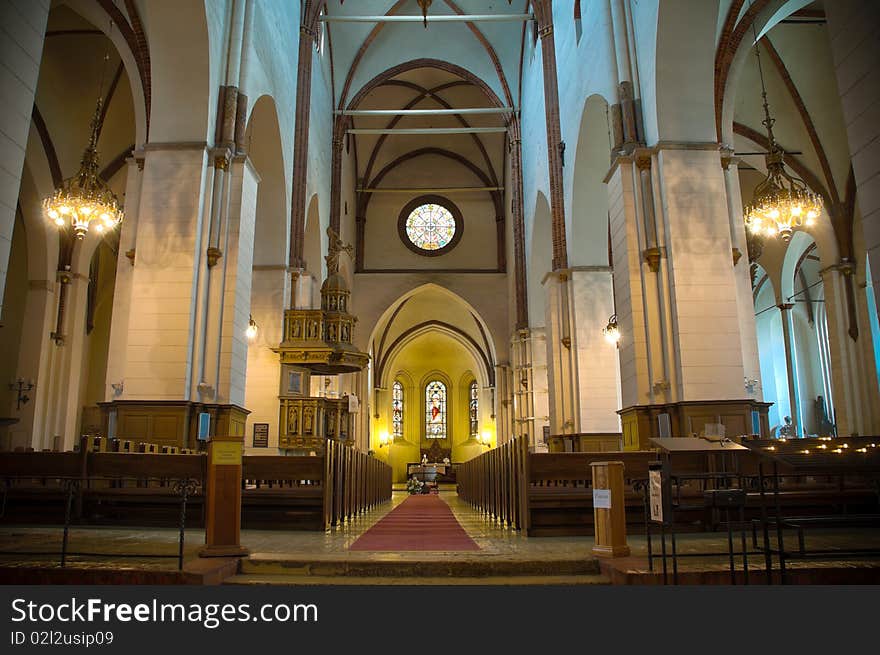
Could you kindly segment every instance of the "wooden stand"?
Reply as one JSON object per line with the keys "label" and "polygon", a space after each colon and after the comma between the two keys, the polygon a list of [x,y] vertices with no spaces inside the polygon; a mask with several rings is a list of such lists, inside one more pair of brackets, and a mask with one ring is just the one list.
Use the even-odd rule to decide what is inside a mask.
{"label": "wooden stand", "polygon": [[591,552],[598,557],[625,557],[630,555],[630,550],[626,542],[626,529],[624,487],[624,464],[620,461],[596,462],[591,464],[593,493],[595,544]]}
{"label": "wooden stand", "polygon": [[208,442],[208,466],[206,492],[206,544],[199,552],[200,557],[222,557],[245,556],[250,552],[240,545],[242,463],[243,436],[215,436]]}

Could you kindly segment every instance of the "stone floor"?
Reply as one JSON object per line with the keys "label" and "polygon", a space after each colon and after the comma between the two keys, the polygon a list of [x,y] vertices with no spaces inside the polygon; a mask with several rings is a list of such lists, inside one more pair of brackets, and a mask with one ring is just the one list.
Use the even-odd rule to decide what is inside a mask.
{"label": "stone floor", "polygon": [[[306,558],[314,562],[445,561],[517,562],[592,560],[593,537],[528,538],[517,531],[499,526],[462,502],[452,490],[441,490],[441,497],[449,504],[460,523],[481,548],[479,552],[416,552],[386,553],[352,552],[347,549],[362,533],[407,497],[404,491],[395,491],[391,501],[342,526],[323,532],[247,530],[242,532],[242,544],[250,550],[253,561]],[[108,557],[69,556],[67,566],[73,568],[109,568],[173,570],[178,566],[174,558],[120,557],[114,555],[141,553],[176,555],[178,534],[176,529],[136,528],[75,527],[70,530],[69,551],[108,553]],[[60,552],[62,531],[59,527],[22,527],[0,527],[0,566],[58,566],[58,556],[26,554],[37,551]],[[678,571],[727,571],[727,533],[692,533],[677,535]],[[880,530],[817,530],[809,533],[807,545],[814,548],[880,547]],[[644,534],[630,534],[628,541],[633,556],[617,563],[618,569],[631,573],[647,573],[647,546]],[[858,562],[827,560],[791,563],[792,567],[826,568],[838,566],[880,568],[880,559],[866,559]],[[191,530],[186,534],[185,559],[194,559],[202,541],[202,530]],[[749,569],[756,570],[764,566],[763,554],[753,553],[749,557]],[[720,557],[689,557],[688,553],[718,552]],[[659,535],[654,535],[654,553],[659,554]],[[659,573],[663,565],[657,560],[654,571]],[[738,551],[741,543],[737,534],[734,544]],[[736,566],[741,569],[741,557],[737,557]],[[672,548],[667,535],[667,549]]]}

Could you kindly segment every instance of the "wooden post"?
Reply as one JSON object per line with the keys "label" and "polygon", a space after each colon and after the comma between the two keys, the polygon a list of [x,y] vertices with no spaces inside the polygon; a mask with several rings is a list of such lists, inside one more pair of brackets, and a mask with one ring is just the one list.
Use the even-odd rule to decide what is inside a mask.
{"label": "wooden post", "polygon": [[592,476],[595,544],[591,551],[598,557],[629,557],[630,550],[626,542],[626,527],[624,489],[624,464],[620,461],[596,462],[591,463]]}
{"label": "wooden post", "polygon": [[206,544],[199,552],[200,557],[220,557],[245,556],[250,552],[240,545],[242,462],[243,436],[214,436],[208,443],[208,465],[206,489]]}

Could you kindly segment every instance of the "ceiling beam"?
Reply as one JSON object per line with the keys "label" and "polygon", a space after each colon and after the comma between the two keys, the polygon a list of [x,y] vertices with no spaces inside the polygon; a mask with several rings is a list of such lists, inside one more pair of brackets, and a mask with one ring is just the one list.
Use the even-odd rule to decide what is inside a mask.
{"label": "ceiling beam", "polygon": [[420,15],[326,15],[319,17],[320,22],[336,22],[372,23],[387,22],[412,23],[437,22],[521,22],[534,20],[532,14],[473,14],[430,15],[426,18]]}
{"label": "ceiling beam", "polygon": [[387,187],[359,188],[356,192],[363,193],[380,193],[401,194],[442,193],[475,192],[504,191],[504,187],[500,186],[482,186],[480,187],[443,187],[421,188],[395,188]]}
{"label": "ceiling beam", "polygon": [[407,116],[437,115],[480,114],[501,114],[512,113],[514,110],[510,107],[484,107],[480,108],[460,108],[446,109],[442,108],[424,109],[379,109],[357,110],[336,110],[334,113],[338,115],[355,116],[394,116],[398,115]]}
{"label": "ceiling beam", "polygon": [[507,127],[458,127],[456,128],[396,128],[392,129],[370,128],[358,128],[348,129],[347,133],[351,134],[394,135],[438,135],[461,134],[494,133],[503,133],[507,131]]}

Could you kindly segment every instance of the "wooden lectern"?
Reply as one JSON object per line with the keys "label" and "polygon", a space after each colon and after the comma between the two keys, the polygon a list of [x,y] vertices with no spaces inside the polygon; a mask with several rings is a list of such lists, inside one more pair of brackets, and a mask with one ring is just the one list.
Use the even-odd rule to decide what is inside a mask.
{"label": "wooden lectern", "polygon": [[208,443],[208,464],[206,498],[206,544],[199,552],[200,557],[222,557],[245,556],[250,552],[240,545],[242,459],[244,436],[214,436]]}
{"label": "wooden lectern", "polygon": [[624,463],[619,461],[591,463],[592,476],[595,544],[591,552],[598,557],[625,557],[630,555],[630,550],[626,542],[626,526],[624,488]]}

